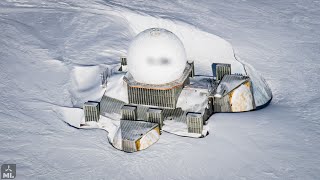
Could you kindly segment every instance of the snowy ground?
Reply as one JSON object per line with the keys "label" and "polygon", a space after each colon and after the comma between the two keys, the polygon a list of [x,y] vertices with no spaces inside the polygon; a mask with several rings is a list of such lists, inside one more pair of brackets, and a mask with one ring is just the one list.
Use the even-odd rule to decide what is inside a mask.
{"label": "snowy ground", "polygon": [[[265,1],[261,2],[248,0],[206,1],[138,1],[66,0],[62,2],[55,0],[5,0],[0,2],[0,124],[0,163],[17,163],[17,179],[219,179],[318,179],[320,175],[320,85],[320,64],[319,60],[320,48],[320,1],[310,0]],[[208,72],[207,65],[213,60],[232,58],[232,49],[225,39],[231,43],[238,57],[255,67],[267,80],[273,91],[274,99],[267,108],[254,112],[229,114],[216,114],[209,121],[210,135],[203,139],[183,138],[163,132],[158,143],[139,153],[129,154],[114,149],[108,142],[106,132],[98,129],[76,129],[63,122],[63,114],[72,107],[79,107],[85,100],[97,98],[102,91],[95,86],[94,74],[98,74],[97,67],[104,65],[113,68],[119,61],[119,56],[125,54],[128,44],[135,34],[151,26],[159,26],[170,29],[179,36],[185,44],[188,57],[201,60],[197,70],[201,73]],[[77,86],[80,81],[91,81],[90,86]],[[91,80],[81,78],[88,68]]]}

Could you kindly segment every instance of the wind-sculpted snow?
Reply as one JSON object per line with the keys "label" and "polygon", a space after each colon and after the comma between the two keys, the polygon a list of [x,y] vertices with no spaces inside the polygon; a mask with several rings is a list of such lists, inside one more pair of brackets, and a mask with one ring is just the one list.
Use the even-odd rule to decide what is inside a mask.
{"label": "wind-sculpted snow", "polygon": [[[136,1],[68,0],[64,1],[48,0],[10,1],[0,1],[0,124],[0,163],[17,163],[17,179],[219,179],[317,179],[320,175],[319,148],[320,150],[319,111],[320,107],[318,82],[320,81],[319,49],[320,5],[318,1],[270,1],[266,2],[250,1]],[[64,122],[65,118],[82,118],[80,110],[74,107],[73,97],[79,102],[85,97],[85,92],[72,89],[73,74],[80,78],[73,70],[75,67],[105,65],[112,69],[119,61],[119,57],[126,54],[129,43],[135,35],[143,30],[152,27],[160,27],[168,29],[177,35],[185,45],[188,59],[196,60],[196,74],[211,73],[210,63],[223,60],[232,62],[233,72],[245,73],[242,64],[234,60],[233,47],[240,58],[250,64],[266,79],[273,92],[273,100],[269,106],[263,110],[238,114],[216,114],[209,120],[210,136],[199,139],[177,137],[163,132],[159,141],[147,150],[132,154],[123,153],[113,148],[109,143],[107,131],[95,129],[84,130],[73,128]],[[92,87],[90,83],[85,87]]]}

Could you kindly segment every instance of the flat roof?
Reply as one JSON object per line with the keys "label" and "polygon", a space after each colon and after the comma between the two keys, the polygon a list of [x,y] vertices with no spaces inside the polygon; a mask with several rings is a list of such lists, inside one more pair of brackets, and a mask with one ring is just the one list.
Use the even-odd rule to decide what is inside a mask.
{"label": "flat roof", "polygon": [[192,70],[192,64],[186,63],[186,66],[183,72],[183,75],[178,79],[174,81],[168,83],[156,85],[154,84],[148,84],[142,83],[135,81],[131,74],[128,71],[127,73],[123,78],[124,81],[131,87],[139,88],[150,89],[166,90],[174,88],[180,86],[184,83],[185,79],[189,77],[189,75]]}
{"label": "flat roof", "polygon": [[149,113],[161,113],[163,110],[164,109],[156,108],[150,108],[146,111]]}
{"label": "flat roof", "polygon": [[204,89],[208,89],[208,87],[210,88],[213,84],[215,80],[214,80],[212,76],[195,75],[194,77],[190,77],[190,84],[186,85],[187,88]]}
{"label": "flat roof", "polygon": [[136,107],[138,106],[128,105],[123,105],[121,109],[129,110],[133,111],[138,108]]}
{"label": "flat roof", "polygon": [[189,112],[188,111],[187,116],[194,117],[198,117],[196,118],[202,117],[202,114],[199,112]]}
{"label": "flat roof", "polygon": [[87,101],[89,102],[85,102],[84,105],[89,106],[96,106],[100,103],[92,101]]}

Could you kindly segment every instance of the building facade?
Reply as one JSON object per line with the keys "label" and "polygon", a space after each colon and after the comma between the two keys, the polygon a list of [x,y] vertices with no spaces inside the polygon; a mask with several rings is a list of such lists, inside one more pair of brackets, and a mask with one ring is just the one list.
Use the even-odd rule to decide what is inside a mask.
{"label": "building facade", "polygon": [[135,104],[153,106],[172,109],[175,109],[178,98],[182,90],[186,85],[190,83],[189,77],[193,75],[194,71],[193,63],[187,63],[182,76],[178,79],[172,82],[164,84],[157,85],[145,84],[135,81],[133,77],[132,77],[129,72],[127,74],[124,78],[124,80],[127,84],[129,104]]}

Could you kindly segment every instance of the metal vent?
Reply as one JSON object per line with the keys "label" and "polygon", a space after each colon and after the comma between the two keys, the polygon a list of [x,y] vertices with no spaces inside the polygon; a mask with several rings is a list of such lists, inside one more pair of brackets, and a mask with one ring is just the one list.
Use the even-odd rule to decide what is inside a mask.
{"label": "metal vent", "polygon": [[137,120],[137,106],[129,105],[123,105],[123,107],[121,109],[122,120]]}
{"label": "metal vent", "polygon": [[188,112],[187,115],[187,121],[188,133],[193,133],[202,134],[203,128],[203,117],[201,113],[193,112]]}
{"label": "metal vent", "polygon": [[160,129],[162,129],[164,117],[163,114],[163,110],[158,108],[149,108],[147,111],[147,122],[150,122],[159,124]]}
{"label": "metal vent", "polygon": [[83,110],[84,108],[85,120],[86,122],[90,121],[94,121],[98,122],[100,117],[100,107],[99,102],[91,101],[87,101],[89,102],[84,103]]}
{"label": "metal vent", "polygon": [[230,75],[231,73],[231,64],[215,63],[213,63],[212,66],[213,76],[216,77],[216,80],[221,80],[224,76],[225,75]]}

